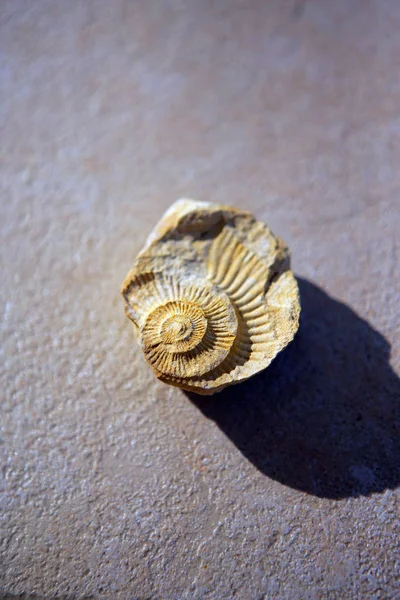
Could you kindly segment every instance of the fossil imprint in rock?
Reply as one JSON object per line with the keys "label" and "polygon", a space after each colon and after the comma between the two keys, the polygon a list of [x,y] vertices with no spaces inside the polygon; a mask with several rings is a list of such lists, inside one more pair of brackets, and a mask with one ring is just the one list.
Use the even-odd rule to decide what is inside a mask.
{"label": "fossil imprint in rock", "polygon": [[209,395],[219,391],[228,385],[242,381],[267,367],[273,359],[293,338],[298,328],[300,308],[298,287],[290,267],[289,251],[285,244],[251,214],[228,206],[191,200],[179,200],[172,205],[152,232],[123,283],[121,292],[125,299],[127,316],[133,322],[138,340],[147,360],[160,380],[196,393]]}

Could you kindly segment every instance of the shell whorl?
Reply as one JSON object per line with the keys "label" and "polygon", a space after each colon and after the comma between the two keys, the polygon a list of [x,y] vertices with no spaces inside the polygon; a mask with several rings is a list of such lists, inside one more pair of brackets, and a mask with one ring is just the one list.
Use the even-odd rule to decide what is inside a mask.
{"label": "shell whorl", "polygon": [[[297,284],[288,266],[287,248],[268,229],[246,213],[242,213],[244,225],[226,219],[219,205],[205,205],[207,209],[193,202],[190,210],[183,214],[169,211],[156,229],[151,242],[139,256],[137,263],[125,280],[122,291],[127,304],[126,311],[129,318],[134,322],[143,353],[156,374],[162,381],[204,394],[214,393],[227,385],[247,378],[266,367],[280,350],[292,339],[298,327],[299,305]],[[251,235],[248,248],[245,234]]]}
{"label": "shell whorl", "polygon": [[147,299],[147,311],[138,324],[142,348],[146,358],[153,368],[163,376],[178,377],[198,377],[210,371],[218,365],[227,357],[236,337],[238,324],[235,311],[227,296],[218,292],[209,286],[201,289],[194,286],[183,286],[172,277],[166,277],[160,273],[156,273],[151,276],[136,279],[133,283],[138,301],[137,308],[141,305],[143,310]]}

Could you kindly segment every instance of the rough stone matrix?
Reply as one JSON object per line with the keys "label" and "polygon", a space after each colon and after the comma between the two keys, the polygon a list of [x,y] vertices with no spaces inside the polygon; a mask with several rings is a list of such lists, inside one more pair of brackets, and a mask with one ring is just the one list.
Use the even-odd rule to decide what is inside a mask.
{"label": "rough stone matrix", "polygon": [[[400,168],[399,112],[400,4],[397,0],[221,0],[216,1],[2,0],[0,7],[0,246],[1,266],[0,305],[0,596],[17,600],[368,600],[399,599],[400,325],[399,229]],[[157,220],[173,199],[188,196],[243,208],[284,238],[290,249],[302,306],[299,332],[265,371],[210,398],[198,398],[156,380],[123,313],[119,286]]]}
{"label": "rough stone matrix", "polygon": [[147,360],[160,380],[199,394],[210,395],[233,383],[239,383],[266,368],[280,351],[292,340],[298,328],[300,309],[298,287],[289,266],[289,253],[285,244],[249,212],[213,203],[182,199],[173,204],[155,228],[122,285],[121,292],[126,300],[126,314],[133,322],[137,336]]}

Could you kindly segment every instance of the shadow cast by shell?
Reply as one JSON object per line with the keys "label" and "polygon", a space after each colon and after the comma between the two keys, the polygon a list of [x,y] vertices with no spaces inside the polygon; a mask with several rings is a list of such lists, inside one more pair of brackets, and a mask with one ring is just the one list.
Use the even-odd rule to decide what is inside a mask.
{"label": "shadow cast by shell", "polygon": [[213,397],[204,398],[193,393],[185,393],[203,414],[214,421],[244,455],[265,475],[293,488],[321,497],[336,499],[359,496],[396,488],[400,480],[400,381],[389,365],[390,347],[386,340],[364,320],[359,317],[346,305],[330,297],[315,285],[299,278],[302,309],[300,329],[295,339],[264,372],[239,385],[229,387]]}

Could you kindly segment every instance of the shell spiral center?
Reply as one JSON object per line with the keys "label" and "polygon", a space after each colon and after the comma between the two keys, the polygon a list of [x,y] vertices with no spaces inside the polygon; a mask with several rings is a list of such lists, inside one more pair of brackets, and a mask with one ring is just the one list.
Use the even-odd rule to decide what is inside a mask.
{"label": "shell spiral center", "polygon": [[162,343],[170,347],[171,351],[176,352],[186,352],[194,348],[203,338],[207,328],[207,320],[201,308],[189,302],[178,302],[170,302],[156,309],[150,316],[150,317],[159,328],[159,338]]}
{"label": "shell spiral center", "polygon": [[193,325],[190,319],[183,315],[176,315],[175,317],[171,317],[165,320],[162,326],[161,334],[164,342],[167,343],[172,343],[176,341],[180,341],[187,340],[192,335],[193,329]]}

